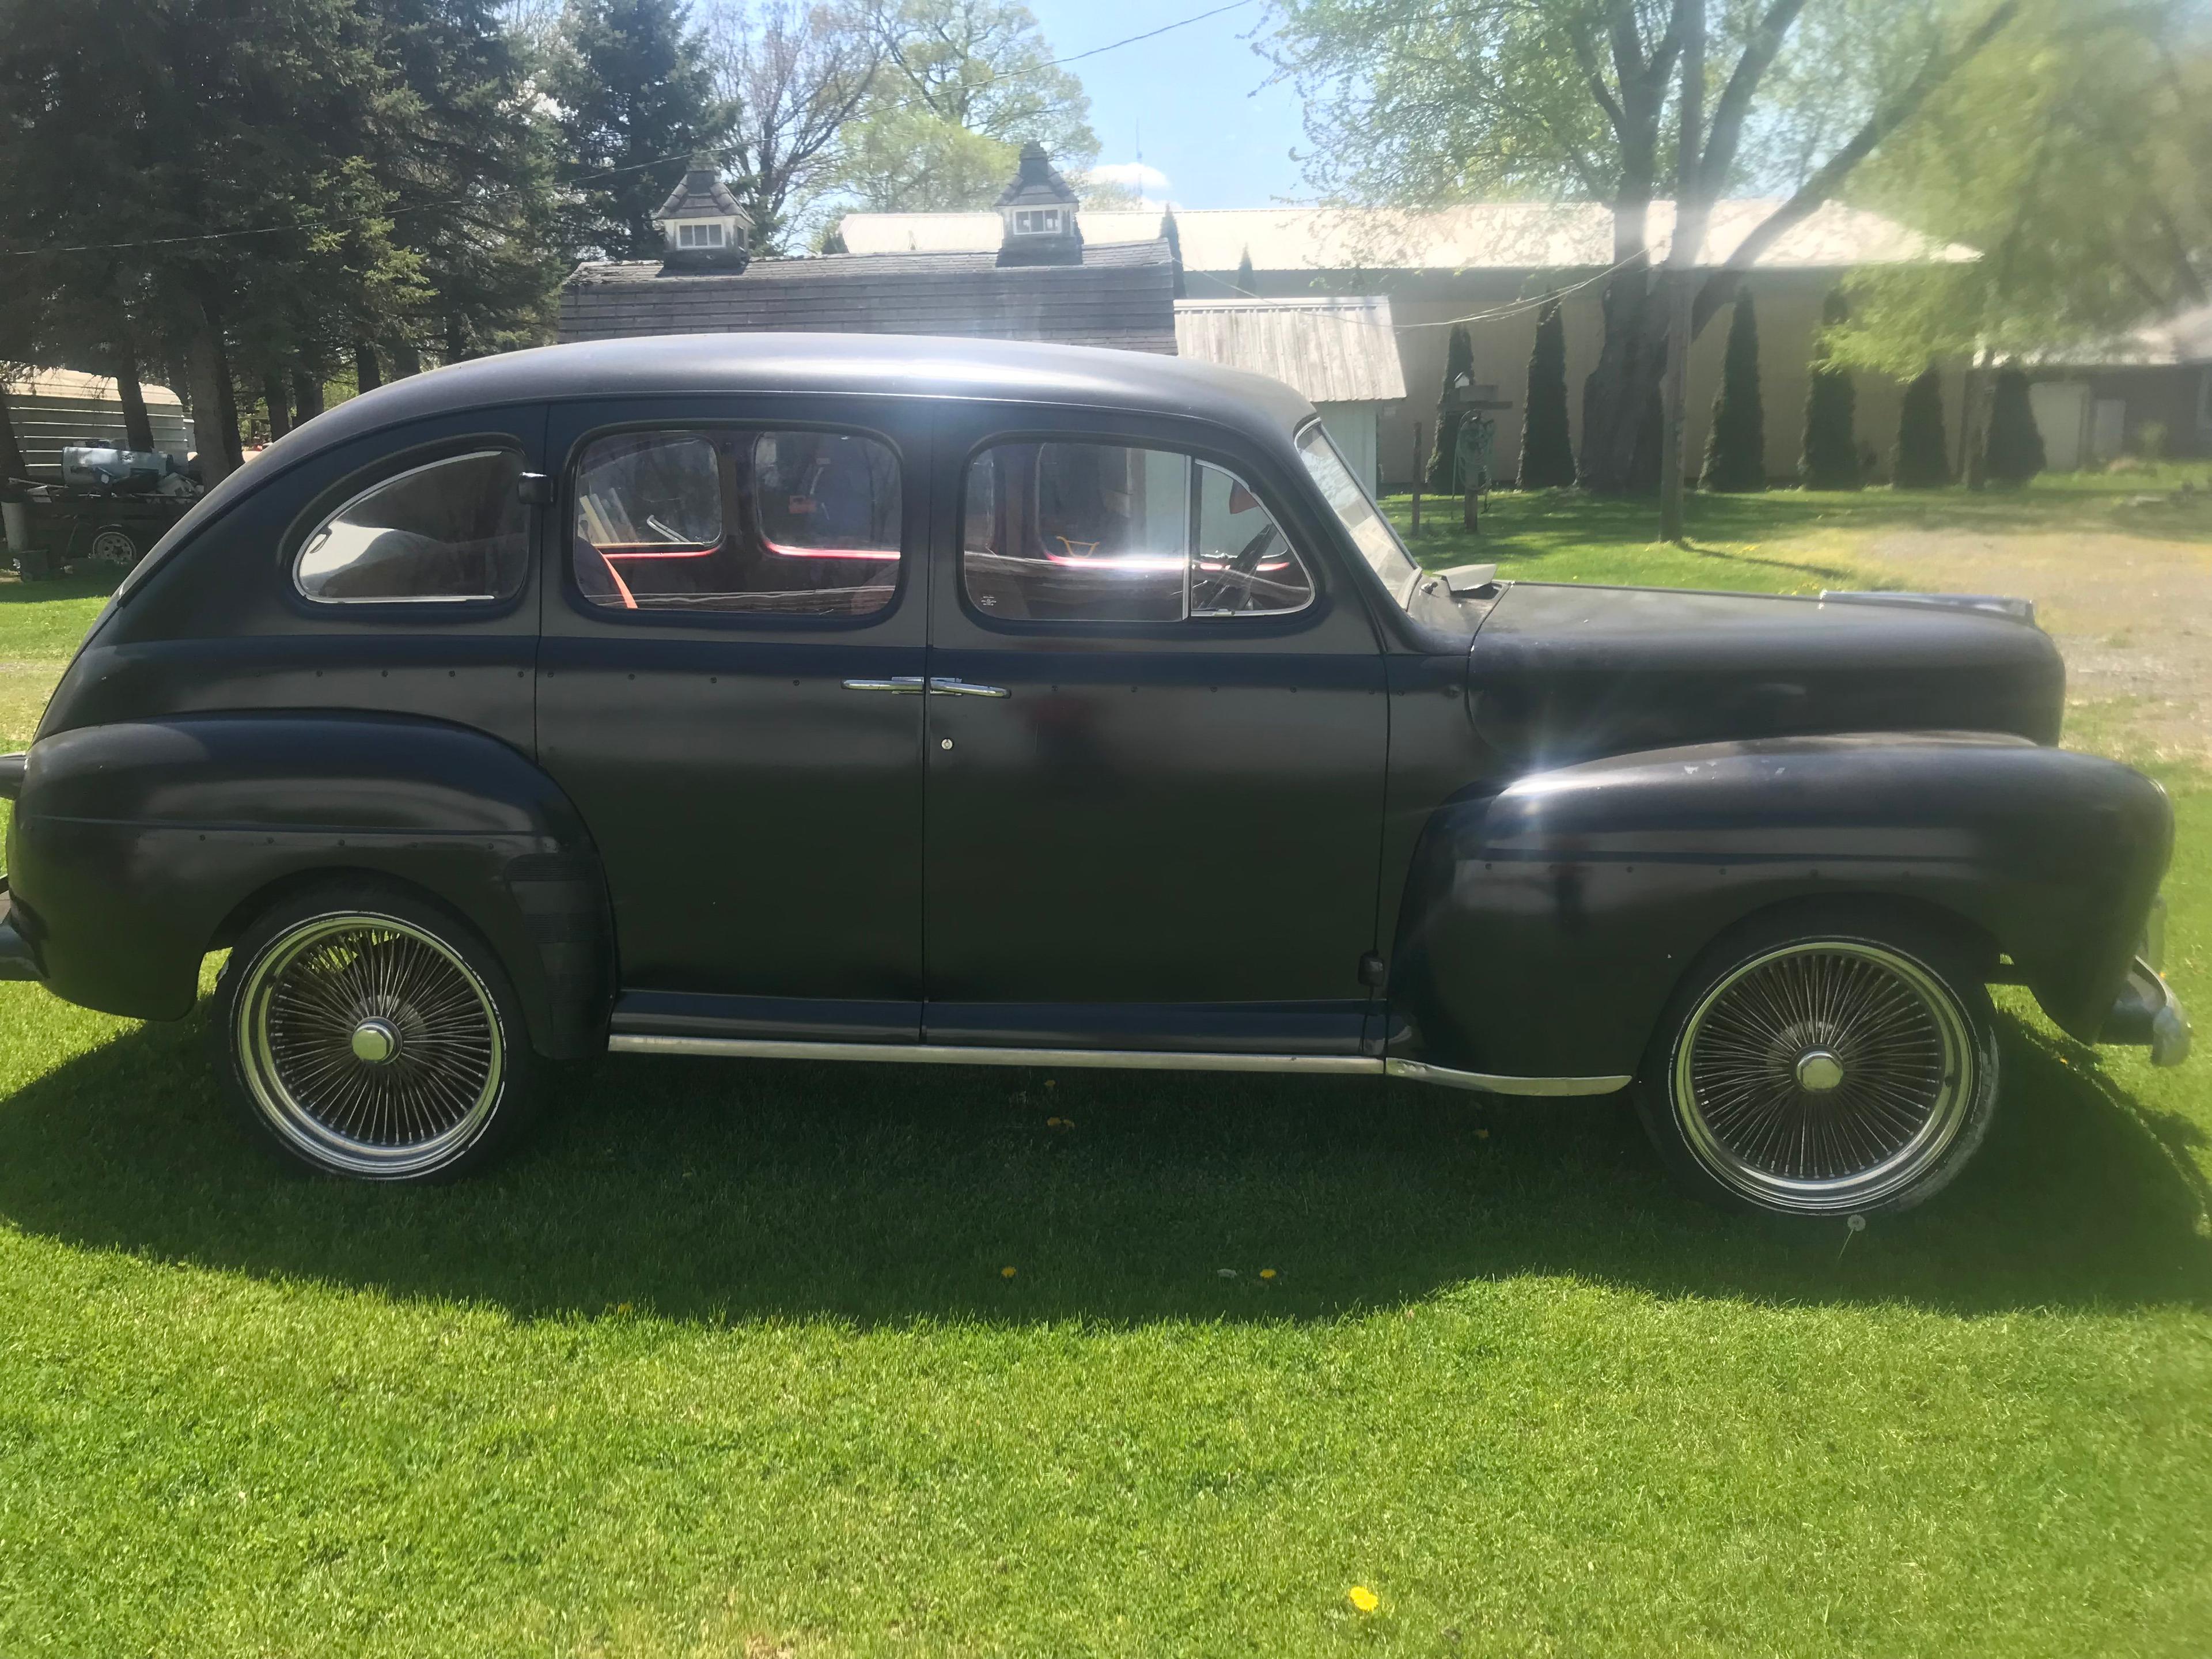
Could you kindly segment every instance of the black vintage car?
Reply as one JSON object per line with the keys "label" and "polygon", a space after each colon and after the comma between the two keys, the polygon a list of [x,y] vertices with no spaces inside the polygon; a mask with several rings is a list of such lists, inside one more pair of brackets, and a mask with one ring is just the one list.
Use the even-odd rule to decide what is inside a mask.
{"label": "black vintage car", "polygon": [[1990,982],[2023,982],[2068,1034],[2181,1058],[2187,1025],[2142,952],[2172,833],[2162,792],[2125,767],[2058,749],[2063,670],[2049,638],[2002,607],[1549,586],[1417,567],[1299,398],[1275,382],[1135,354],[920,339],[718,335],[530,351],[410,378],[319,417],[210,495],[118,590],[58,689],[31,750],[0,768],[15,799],[0,963],[82,1005],[146,1018],[186,1015],[205,954],[228,947],[213,1021],[240,1107],[277,1149],[314,1170],[400,1181],[477,1168],[529,1121],[545,1065],[600,1052],[1389,1075],[1481,1091],[1560,1097],[1630,1089],[1665,1160],[1707,1197],[1779,1212],[1850,1212],[1912,1204],[1946,1183],[1986,1133],[1999,1091]]}

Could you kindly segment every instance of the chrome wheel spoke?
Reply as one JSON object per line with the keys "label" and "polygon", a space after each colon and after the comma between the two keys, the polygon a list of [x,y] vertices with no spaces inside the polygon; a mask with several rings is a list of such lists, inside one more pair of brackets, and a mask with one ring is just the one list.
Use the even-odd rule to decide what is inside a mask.
{"label": "chrome wheel spoke", "polygon": [[1902,1188],[1942,1156],[1964,1123],[1976,1083],[1972,1040],[1954,998],[1924,967],[1898,952],[1869,943],[1842,939],[1793,945],[1765,953],[1721,980],[1694,1009],[1678,1041],[1672,1078],[1676,1116],[1692,1152],[1727,1186],[1772,1206],[1805,1210],[1846,1209]]}
{"label": "chrome wheel spoke", "polygon": [[448,945],[415,925],[391,916],[348,912],[307,921],[265,949],[254,963],[239,1000],[236,1038],[242,1071],[256,1102],[278,1133],[318,1164],[359,1175],[398,1176],[422,1173],[448,1161],[474,1140],[497,1103],[506,1073],[504,1040],[495,1005],[483,979]]}

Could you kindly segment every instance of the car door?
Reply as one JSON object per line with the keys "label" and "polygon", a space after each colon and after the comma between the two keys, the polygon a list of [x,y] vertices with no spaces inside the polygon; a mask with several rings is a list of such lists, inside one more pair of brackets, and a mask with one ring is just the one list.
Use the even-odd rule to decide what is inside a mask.
{"label": "car door", "polygon": [[1355,594],[1325,565],[1281,471],[1196,423],[971,406],[939,431],[927,709],[927,1039],[936,1042],[1341,1053],[1357,1048],[1369,994],[1362,960],[1373,945],[1389,716],[1379,642]]}
{"label": "car door", "polygon": [[540,761],[576,802],[604,860],[614,910],[622,990],[616,1030],[914,1040],[921,993],[921,741],[927,509],[927,424],[896,399],[757,396],[602,403],[555,409],[550,450],[566,462],[550,559],[538,683]]}

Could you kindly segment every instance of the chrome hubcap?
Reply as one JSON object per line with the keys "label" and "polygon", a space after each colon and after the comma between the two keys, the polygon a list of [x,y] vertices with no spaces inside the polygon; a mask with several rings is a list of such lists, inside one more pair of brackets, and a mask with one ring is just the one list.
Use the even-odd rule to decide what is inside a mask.
{"label": "chrome hubcap", "polygon": [[245,1079],[258,1107],[279,1135],[318,1164],[349,1175],[387,1178],[423,1174],[450,1162],[476,1140],[498,1102],[505,1077],[503,1031],[488,987],[462,958],[437,937],[399,918],[347,912],[306,921],[268,946],[251,966],[238,1005],[235,1040]]}
{"label": "chrome hubcap", "polygon": [[388,1021],[376,1017],[363,1021],[354,1029],[350,1042],[351,1051],[356,1059],[373,1064],[381,1064],[392,1059],[398,1048],[398,1032]]}
{"label": "chrome hubcap", "polygon": [[1769,1207],[1809,1212],[1849,1212],[1899,1191],[1942,1157],[1963,1127],[1976,1091],[1976,1056],[1965,1015],[1946,988],[1918,962],[1870,942],[1813,940],[1769,951],[1741,966],[1707,993],[1682,1029],[1672,1066],[1673,1104],[1686,1142],[1705,1167],[1730,1188]]}
{"label": "chrome hubcap", "polygon": [[1845,1074],[1840,1058],[1826,1049],[1814,1048],[1799,1056],[1795,1070],[1798,1087],[1808,1092],[1825,1092],[1834,1090],[1844,1082]]}

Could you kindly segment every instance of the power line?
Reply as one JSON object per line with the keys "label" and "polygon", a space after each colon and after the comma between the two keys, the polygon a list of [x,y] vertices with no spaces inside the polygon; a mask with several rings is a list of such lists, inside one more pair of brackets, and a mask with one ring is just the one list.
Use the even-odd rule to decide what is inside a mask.
{"label": "power line", "polygon": [[1132,44],[1135,44],[1255,3],[1255,0],[1230,0],[1230,3],[1136,34],[1068,56],[1031,66],[1031,70],[1054,67],[1079,61]]}

